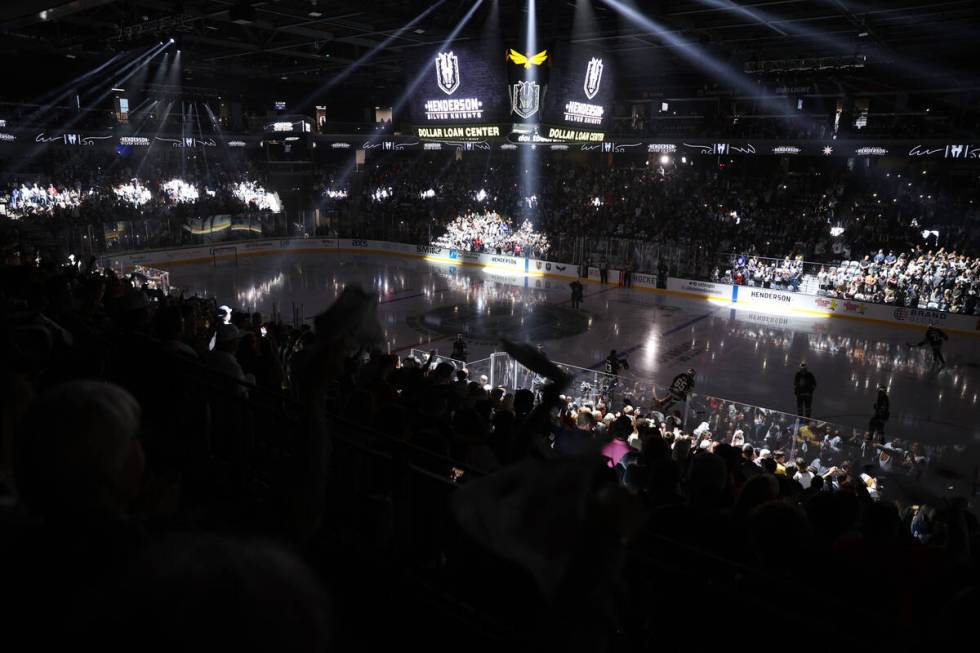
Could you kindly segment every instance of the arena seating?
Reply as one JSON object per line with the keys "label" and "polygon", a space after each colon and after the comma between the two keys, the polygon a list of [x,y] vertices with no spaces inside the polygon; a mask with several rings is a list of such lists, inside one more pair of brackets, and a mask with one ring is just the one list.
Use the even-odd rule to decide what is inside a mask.
{"label": "arena seating", "polygon": [[[891,441],[884,445],[827,425],[708,397],[693,399],[688,420],[635,407],[578,406],[560,395],[569,378],[540,354],[509,348],[515,360],[551,380],[542,390],[490,391],[451,365],[385,355],[351,356],[334,334],[371,297],[351,289],[310,328],[294,329],[252,314],[221,312],[213,300],[177,299],[106,272],[50,263],[3,271],[6,381],[21,390],[5,394],[5,414],[25,415],[25,395],[37,394],[4,464],[6,492],[19,489],[27,512],[6,511],[3,520],[13,594],[23,600],[10,611],[26,629],[37,625],[34,609],[51,591],[73,597],[78,590],[76,575],[32,576],[46,561],[47,549],[30,550],[36,519],[57,528],[130,523],[113,502],[125,486],[147,531],[134,541],[125,529],[105,532],[101,543],[125,552],[177,529],[271,537],[307,552],[314,565],[336,570],[336,584],[356,596],[370,596],[364,581],[426,602],[392,621],[418,630],[430,619],[481,648],[514,641],[629,640],[637,644],[687,641],[689,634],[662,632],[650,612],[667,609],[676,601],[739,600],[740,608],[718,617],[730,629],[750,611],[792,623],[810,616],[813,600],[828,600],[848,616],[824,625],[824,637],[847,637],[862,632],[871,617],[885,631],[926,638],[928,619],[942,618],[966,578],[976,526],[959,500],[925,500],[916,488],[928,473],[954,474],[956,451]],[[825,582],[843,569],[880,570],[881,595],[870,608],[849,582]],[[105,466],[114,494],[105,493],[86,462],[120,460],[138,432],[146,468]],[[110,409],[76,379],[94,379],[133,404],[129,417]],[[784,601],[778,588],[786,584],[807,587],[806,601]],[[68,604],[43,612],[54,624],[78,615]],[[103,561],[94,568],[112,583],[118,571]],[[702,633],[698,642],[727,642],[728,634]],[[366,628],[372,620],[340,610],[343,616]],[[608,586],[609,574],[623,575],[625,587]],[[57,642],[63,633],[48,630],[42,641]],[[357,575],[339,559],[367,567]],[[368,642],[385,642],[386,633],[371,633]],[[139,471],[138,487],[125,479]]]}
{"label": "arena seating", "polygon": [[0,389],[0,635],[8,650],[176,653],[633,653],[779,649],[959,651],[975,641],[980,602],[980,305],[980,111],[977,54],[978,0],[423,1],[387,0],[64,0],[44,2],[0,1]]}

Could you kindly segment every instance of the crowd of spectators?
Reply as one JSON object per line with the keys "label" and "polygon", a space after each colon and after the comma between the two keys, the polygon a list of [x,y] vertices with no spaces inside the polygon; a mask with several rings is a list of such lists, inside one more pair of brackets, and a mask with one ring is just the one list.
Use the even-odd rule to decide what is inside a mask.
{"label": "crowd of spectators", "polygon": [[880,480],[877,473],[884,472],[885,476],[900,474],[921,481],[931,467],[955,468],[963,449],[953,446],[931,444],[813,419],[799,420],[793,415],[737,403],[714,397],[698,395],[692,402],[693,421],[700,423],[692,430],[694,447],[711,447],[717,441],[741,448],[743,452],[759,465],[771,465],[764,460],[771,458],[777,463],[777,475],[785,474],[809,487],[813,475],[820,475],[827,483],[834,484],[850,473],[852,466],[859,462],[864,468],[875,467],[876,473],[857,472],[872,495],[878,498]]}
{"label": "crowd of spectators", "polygon": [[730,270],[726,269],[724,277],[722,277],[721,269],[717,268],[714,273],[715,281],[760,287],[789,290],[794,292],[799,291],[804,276],[804,264],[801,255],[793,258],[787,257],[781,260],[770,260],[744,256],[735,258]]}
{"label": "crowd of spectators", "polygon": [[553,252],[577,237],[594,246],[608,238],[672,245],[673,249],[709,259],[724,254],[771,257],[802,256],[808,261],[848,259],[850,252],[912,249],[918,244],[969,252],[980,239],[980,198],[968,180],[957,176],[925,175],[913,164],[902,170],[852,170],[834,161],[814,161],[811,168],[786,173],[775,160],[715,163],[666,157],[668,162],[621,160],[628,165],[600,166],[577,163],[557,155],[541,155],[533,192],[527,188],[527,173],[518,154],[476,154],[457,161],[431,153],[412,158],[390,156],[369,160],[363,172],[340,182],[324,180],[323,187],[337,198],[327,202],[362,217],[347,229],[366,235],[436,240],[451,221],[466,213],[493,211],[518,221],[528,219],[551,240]]}
{"label": "crowd of spectators", "polygon": [[[465,596],[516,627],[520,639],[598,651],[623,638],[668,638],[669,618],[653,607],[694,589],[638,572],[654,563],[696,576],[726,561],[730,596],[774,602],[736,578],[797,584],[857,569],[874,576],[879,598],[872,607],[850,584],[823,584],[812,590],[847,614],[823,630],[838,637],[863,633],[869,619],[905,641],[932,641],[937,628],[969,628],[947,619],[976,605],[977,523],[964,500],[946,500],[926,491],[925,478],[941,469],[943,483],[969,484],[970,445],[954,449],[958,465],[939,467],[939,455],[892,439],[885,443],[807,423],[795,436],[784,416],[713,400],[694,409],[696,428],[685,432],[682,414],[619,401],[578,404],[565,395],[571,379],[533,346],[502,343],[510,357],[548,382],[535,390],[487,387],[450,362],[398,357],[374,348],[381,336],[376,297],[351,287],[310,325],[295,328],[204,299],[163,293],[93,266],[29,260],[2,270],[4,416],[0,482],[7,502],[0,521],[12,638],[29,634],[38,646],[112,639],[160,632],[157,648],[193,635],[201,642],[239,642],[244,649],[320,650],[331,633],[360,647],[384,634],[332,633],[320,579],[337,579],[353,558],[378,561],[365,551],[384,551],[386,528],[403,528],[388,513],[414,501],[425,541],[404,549],[385,578],[392,584],[411,555],[439,562],[437,577]],[[388,610],[428,633],[445,625],[441,611],[369,592],[349,612]],[[389,466],[401,459],[429,479],[442,479],[443,499],[426,490],[407,494],[407,481],[364,465],[363,449],[378,449]],[[323,573],[315,577],[295,555],[281,549],[202,533],[268,534],[273,516],[274,534]],[[447,505],[470,544],[461,547],[436,518],[435,505]],[[384,501],[348,506],[345,483],[357,484]],[[270,458],[282,466],[264,477],[235,480],[243,470]],[[254,421],[288,403],[304,417]],[[330,534],[339,542],[330,556],[310,544]],[[474,549],[503,562],[471,564]],[[243,511],[257,493],[272,505]],[[336,494],[338,505],[328,513],[323,506]],[[356,447],[340,445],[354,433]],[[300,447],[283,458],[280,448]]]}
{"label": "crowd of spectators", "polygon": [[25,162],[10,162],[0,183],[0,213],[10,218],[44,218],[55,221],[95,224],[145,218],[170,216],[180,218],[248,211],[281,211],[281,204],[277,195],[263,186],[259,173],[244,156],[227,161],[204,154],[177,154],[167,151],[140,159],[94,148],[83,148],[66,152],[48,150],[36,159]]}
{"label": "crowd of spectators", "polygon": [[34,218],[39,217],[66,218],[76,222],[104,223],[128,219],[169,215],[196,216],[228,212],[259,211],[280,212],[282,207],[277,194],[267,190],[255,180],[244,180],[231,182],[211,188],[194,180],[175,178],[158,183],[135,178],[112,187],[98,187],[86,189],[76,186],[39,185],[37,181],[14,184],[0,196],[0,206],[4,206],[4,214],[12,218]]}
{"label": "crowd of spectators", "polygon": [[[527,187],[527,175],[517,154],[474,156],[456,162],[428,154],[414,159],[368,161],[365,170],[341,188],[325,180],[324,191],[346,191],[348,195],[327,204],[344,207],[363,218],[350,227],[369,237],[392,234],[436,240],[451,221],[466,213],[492,211],[520,223],[526,219],[549,238],[554,251],[560,239],[569,242],[577,238],[593,243],[606,238],[632,239],[644,242],[678,242],[689,248],[700,245],[713,252],[743,249],[758,241],[761,247],[792,248],[827,229],[817,221],[828,183],[822,175],[772,176],[765,170],[743,173],[692,162],[608,167],[576,163],[556,155],[542,156],[534,188]],[[785,219],[788,214],[808,217],[803,225]],[[386,191],[379,200],[378,189]]]}
{"label": "crowd of spectators", "polygon": [[445,232],[432,243],[437,246],[475,252],[492,252],[516,256],[528,255],[538,257],[545,255],[549,249],[549,244],[546,236],[535,231],[530,221],[526,220],[515,229],[512,221],[495,212],[471,213],[456,218],[445,227]]}
{"label": "crowd of spectators", "polygon": [[[615,260],[652,243],[668,247],[675,259],[706,261],[705,277],[726,254],[823,262],[849,260],[852,253],[878,250],[911,251],[918,245],[971,254],[980,238],[977,191],[966,177],[928,172],[913,164],[901,168],[852,170],[838,160],[821,160],[788,172],[774,159],[715,161],[669,157],[664,161],[623,156],[609,165],[593,165],[554,153],[539,153],[532,172],[517,153],[471,153],[459,160],[447,153],[428,152],[421,154],[380,154],[369,158],[363,169],[325,172],[320,194],[327,232],[353,237],[372,237],[419,242],[438,240],[460,215],[495,213],[519,226],[528,220],[547,239],[553,255],[574,256],[576,241],[584,242],[596,259],[610,237],[630,244],[614,253]],[[162,150],[142,160],[78,147],[74,152],[48,150],[29,165],[7,164],[0,200],[8,215],[28,210],[71,221],[110,223],[160,214],[181,218],[240,211],[245,207],[273,211],[280,204],[246,155],[236,152],[229,160],[204,153]]]}
{"label": "crowd of spectators", "polygon": [[980,259],[946,251],[942,248],[934,252],[919,250],[897,254],[891,251],[886,255],[883,249],[860,260],[845,261],[837,267],[822,267],[816,276],[819,286],[819,293],[827,296],[916,308],[936,310],[972,315],[977,313],[977,295],[980,290]]}
{"label": "crowd of spectators", "polygon": [[867,302],[972,315],[977,314],[977,298],[980,291],[980,259],[940,249],[933,251],[920,248],[898,254],[882,249],[859,260],[845,260],[833,265],[805,264],[801,256],[774,261],[755,257],[734,256],[731,268],[722,273],[720,268],[715,268],[714,281],[798,292],[808,280],[812,283],[810,291],[823,296]]}
{"label": "crowd of spectators", "polygon": [[[321,590],[302,564],[279,546],[241,542],[206,533],[230,533],[210,516],[202,529],[190,527],[218,498],[197,490],[195,467],[235,440],[215,444],[220,432],[242,435],[242,422],[232,412],[205,401],[174,373],[182,363],[203,380],[210,374],[229,383],[229,396],[254,399],[259,392],[283,392],[281,361],[289,361],[303,334],[253,316],[223,311],[211,300],[171,296],[93,266],[53,259],[24,261],[0,270],[0,309],[3,338],[4,419],[0,447],[0,550],[7,590],[2,604],[9,636],[45,649],[83,640],[121,649],[128,636],[160,631],[150,649],[166,648],[200,631],[206,643],[238,641],[241,633],[221,630],[259,615],[263,624],[252,632],[265,647],[298,650],[325,645],[326,610]],[[120,617],[130,601],[157,607]],[[170,536],[189,535],[173,541],[156,529],[162,523]],[[207,560],[205,574],[192,559]],[[235,381],[246,378],[253,382],[247,388]],[[293,613],[277,611],[288,602]],[[241,649],[256,645],[243,638]]]}
{"label": "crowd of spectators", "polygon": [[856,188],[839,188],[834,195],[839,198],[821,212],[823,225],[830,228],[794,245],[757,241],[743,250],[736,250],[713,271],[715,280],[813,293],[839,298],[969,314],[976,314],[977,262],[972,255],[980,242],[980,213],[976,210],[980,200],[971,184],[960,178],[927,177],[927,171],[913,167],[900,171],[892,170],[873,176]]}

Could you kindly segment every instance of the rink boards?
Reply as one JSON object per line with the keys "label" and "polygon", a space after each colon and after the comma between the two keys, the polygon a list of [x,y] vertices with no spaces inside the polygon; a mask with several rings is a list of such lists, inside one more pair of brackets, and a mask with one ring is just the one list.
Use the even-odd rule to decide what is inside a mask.
{"label": "rink boards", "polygon": [[[458,266],[478,267],[493,273],[524,277],[528,286],[534,278],[576,279],[579,269],[575,264],[495,254],[469,252],[430,245],[418,245],[359,239],[295,238],[222,243],[206,246],[144,251],[102,256],[100,266],[123,270],[136,265],[174,265],[206,262],[235,257],[269,255],[287,252],[306,253],[348,253],[421,259],[436,263]],[[946,331],[963,335],[980,336],[980,318],[934,310],[912,309],[746,286],[738,286],[669,277],[664,288],[659,288],[656,275],[632,273],[632,289],[705,300],[716,305],[730,305],[766,313],[818,318],[837,318],[920,329],[933,322]],[[593,283],[600,283],[599,268],[592,266],[584,280]],[[609,269],[610,284],[620,283],[622,271]]]}

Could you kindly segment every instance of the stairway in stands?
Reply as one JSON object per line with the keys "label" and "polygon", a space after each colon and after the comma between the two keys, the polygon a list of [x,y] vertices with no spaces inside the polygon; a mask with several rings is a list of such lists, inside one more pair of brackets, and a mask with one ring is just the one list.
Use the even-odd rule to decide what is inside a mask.
{"label": "stairway in stands", "polygon": [[818,294],[819,288],[819,281],[816,275],[808,275],[803,276],[799,291],[804,294],[813,295]]}

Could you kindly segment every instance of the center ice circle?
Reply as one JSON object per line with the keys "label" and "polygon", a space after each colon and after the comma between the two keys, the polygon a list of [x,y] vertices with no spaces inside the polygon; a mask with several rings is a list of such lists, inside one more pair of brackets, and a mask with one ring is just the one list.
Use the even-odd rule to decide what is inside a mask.
{"label": "center ice circle", "polygon": [[468,339],[497,342],[501,337],[517,341],[537,342],[576,335],[588,330],[591,318],[589,314],[566,307],[546,304],[526,304],[510,301],[496,301],[483,304],[453,304],[441,306],[408,321],[422,331],[449,336],[461,333]]}

